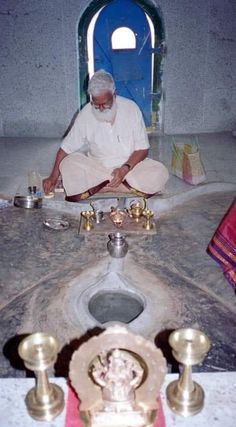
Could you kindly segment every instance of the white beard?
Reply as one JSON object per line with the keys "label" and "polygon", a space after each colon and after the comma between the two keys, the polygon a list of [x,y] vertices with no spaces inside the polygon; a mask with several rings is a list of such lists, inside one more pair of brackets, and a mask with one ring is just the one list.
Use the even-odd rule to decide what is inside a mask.
{"label": "white beard", "polygon": [[116,115],[117,109],[117,104],[115,98],[112,105],[113,106],[109,109],[105,109],[102,111],[101,112],[98,108],[97,110],[92,104],[92,111],[96,119],[101,122],[107,122],[112,123],[114,120]]}

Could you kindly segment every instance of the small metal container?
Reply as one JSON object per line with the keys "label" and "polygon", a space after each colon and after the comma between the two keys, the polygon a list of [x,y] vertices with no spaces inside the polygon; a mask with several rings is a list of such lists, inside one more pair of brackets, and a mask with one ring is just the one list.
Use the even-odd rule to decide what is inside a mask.
{"label": "small metal container", "polygon": [[42,206],[42,198],[35,196],[30,196],[32,195],[26,196],[18,196],[18,195],[14,197],[14,204],[15,206],[29,209],[36,208],[41,208]]}
{"label": "small metal container", "polygon": [[107,244],[107,248],[110,255],[114,258],[124,258],[128,251],[128,244],[125,239],[123,235],[119,232],[117,232],[115,233],[109,234],[109,239],[110,239]]}
{"label": "small metal container", "polygon": [[102,220],[103,222],[105,218],[104,217],[104,212],[101,210],[96,210],[95,213],[95,218],[96,224],[98,224],[102,222]]}

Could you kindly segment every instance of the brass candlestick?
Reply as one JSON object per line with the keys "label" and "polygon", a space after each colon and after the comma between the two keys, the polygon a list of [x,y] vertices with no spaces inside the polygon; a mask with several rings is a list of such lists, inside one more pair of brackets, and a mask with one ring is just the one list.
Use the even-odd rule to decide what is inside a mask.
{"label": "brass candlestick", "polygon": [[143,224],[143,228],[145,228],[147,230],[151,230],[153,227],[153,222],[152,224],[151,219],[154,215],[154,212],[149,209],[145,209],[142,214],[145,218],[145,223]]}
{"label": "brass candlestick", "polygon": [[89,231],[93,228],[92,219],[94,218],[95,214],[95,212],[91,210],[86,210],[88,211],[82,211],[81,214],[82,217],[85,218],[85,222],[84,227],[83,225],[84,230]]}
{"label": "brass candlestick", "polygon": [[56,360],[59,347],[57,341],[51,336],[45,333],[34,333],[23,340],[18,347],[18,351],[20,356],[24,361],[25,366],[30,370],[34,371],[37,379],[36,386],[31,389],[27,394],[25,400],[28,411],[32,418],[42,421],[50,421],[61,413],[64,407],[64,394],[62,389],[55,384],[49,383],[46,369],[54,364]]}
{"label": "brass candlestick", "polygon": [[204,392],[201,386],[195,382],[192,381],[192,366],[201,362],[210,348],[210,342],[206,335],[200,331],[190,328],[186,328],[173,331],[169,338],[170,345],[172,348],[172,353],[176,360],[184,365],[184,370],[179,380],[176,380],[169,384],[166,391],[168,404],[173,411],[186,417],[196,414],[203,408],[204,400]]}

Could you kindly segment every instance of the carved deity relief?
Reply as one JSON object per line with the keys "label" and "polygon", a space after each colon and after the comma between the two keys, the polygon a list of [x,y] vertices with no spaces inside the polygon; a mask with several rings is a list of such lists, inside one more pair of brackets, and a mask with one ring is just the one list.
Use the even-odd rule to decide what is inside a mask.
{"label": "carved deity relief", "polygon": [[154,344],[140,336],[132,333],[125,327],[120,325],[114,325],[98,336],[92,338],[81,346],[72,356],[69,375],[72,383],[81,401],[80,408],[81,419],[86,427],[152,427],[158,414],[158,395],[166,373],[166,362],[160,349],[156,348]]}

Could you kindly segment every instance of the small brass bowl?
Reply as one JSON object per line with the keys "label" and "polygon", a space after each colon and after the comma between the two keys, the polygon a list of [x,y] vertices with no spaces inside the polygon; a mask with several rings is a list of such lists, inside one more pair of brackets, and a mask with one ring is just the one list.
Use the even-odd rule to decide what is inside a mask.
{"label": "small brass bowl", "polygon": [[40,369],[40,370],[48,368],[51,364],[55,362],[57,353],[59,349],[59,345],[55,338],[45,333],[37,332],[25,338],[19,345],[18,350],[20,357],[25,361],[25,365],[31,370]]}
{"label": "small brass bowl", "polygon": [[183,328],[175,331],[171,334],[169,338],[169,342],[173,350],[173,354],[176,359],[181,363],[188,364],[196,364],[201,362],[210,348],[210,341],[206,335],[202,332],[198,330],[191,328]]}

